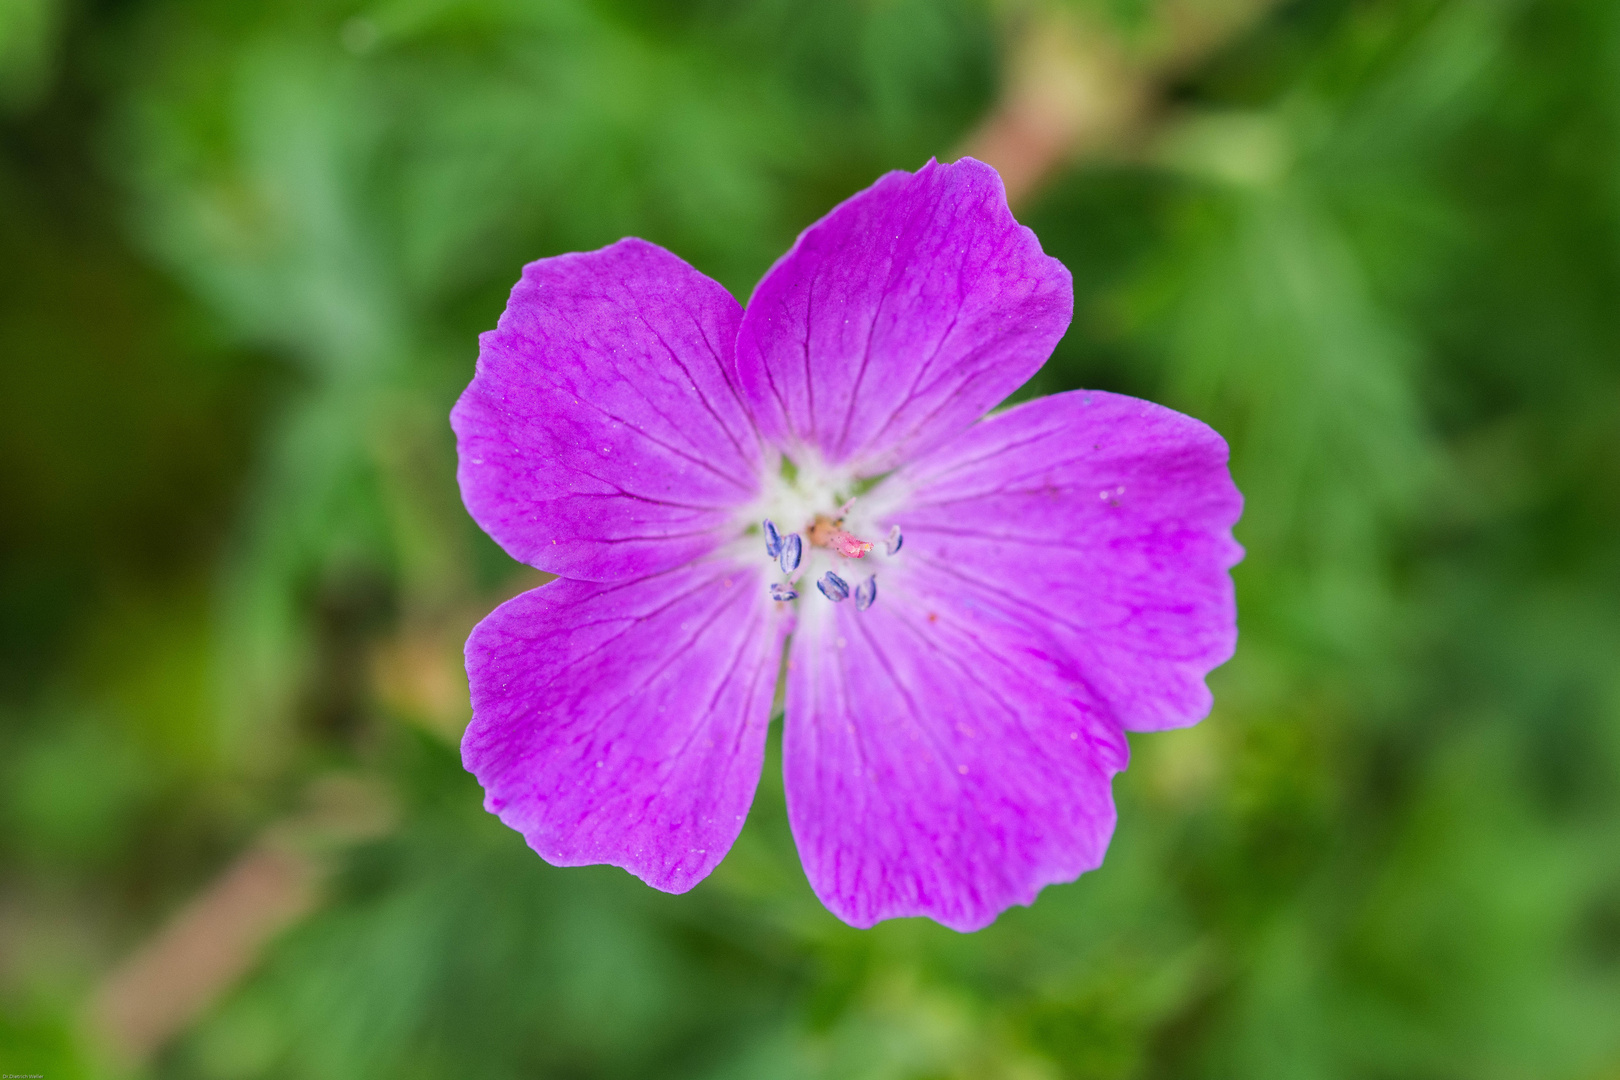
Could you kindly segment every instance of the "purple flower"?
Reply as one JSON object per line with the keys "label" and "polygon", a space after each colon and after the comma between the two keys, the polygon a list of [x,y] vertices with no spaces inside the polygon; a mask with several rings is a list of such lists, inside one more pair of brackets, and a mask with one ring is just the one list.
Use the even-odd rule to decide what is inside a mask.
{"label": "purple flower", "polygon": [[711,872],[736,839],[757,788],[777,678],[786,675],[784,766],[789,820],[812,888],[836,915],[857,927],[915,914],[967,931],[1100,864],[1116,821],[1110,779],[1127,764],[1126,733],[1191,725],[1211,708],[1204,676],[1234,651],[1235,609],[1229,569],[1242,554],[1229,533],[1241,510],[1222,438],[1200,422],[1141,400],[1100,392],[1066,392],[984,416],[1041,367],[1072,317],[1071,277],[1011,215],[996,172],[970,159],[885,176],[811,226],[766,275],[744,310],[722,287],[665,250],[637,239],[528,264],[495,331],[483,335],[477,373],[453,411],[465,505],[509,554],[560,579],[503,604],[475,629],[465,648],[474,715],[463,742],[463,761],[486,789],[485,805],[554,865],[616,864],[663,891],[685,892]]}

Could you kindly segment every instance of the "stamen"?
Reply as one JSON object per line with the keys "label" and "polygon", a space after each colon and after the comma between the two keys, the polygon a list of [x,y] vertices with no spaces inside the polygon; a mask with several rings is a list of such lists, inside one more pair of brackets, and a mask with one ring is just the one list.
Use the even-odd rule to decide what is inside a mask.
{"label": "stamen", "polygon": [[771,520],[767,519],[762,522],[766,548],[768,557],[775,558],[779,555],[782,545],[782,539],[777,528]]}
{"label": "stamen", "polygon": [[778,601],[790,601],[798,598],[798,593],[790,586],[779,583],[774,583],[768,588],[772,599]]}
{"label": "stamen", "polygon": [[903,536],[899,526],[895,525],[891,529],[885,542],[886,553],[891,556],[897,554],[903,546]]}
{"label": "stamen", "polygon": [[855,606],[857,611],[865,611],[876,601],[877,593],[876,575],[872,575],[854,589]]}
{"label": "stamen", "polygon": [[828,545],[845,557],[860,558],[870,552],[874,545],[870,542],[862,540],[841,529],[834,529],[828,538]]}
{"label": "stamen", "polygon": [[847,582],[832,571],[827,571],[816,583],[818,590],[828,599],[834,602],[841,602],[849,596],[849,588]]}
{"label": "stamen", "polygon": [[781,571],[785,574],[791,573],[798,568],[802,557],[802,539],[798,533],[792,533],[781,539],[778,561]]}

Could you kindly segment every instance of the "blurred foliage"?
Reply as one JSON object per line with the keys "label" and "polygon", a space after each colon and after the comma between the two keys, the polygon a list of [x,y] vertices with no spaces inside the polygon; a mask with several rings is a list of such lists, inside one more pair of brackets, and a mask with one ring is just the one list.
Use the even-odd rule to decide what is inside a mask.
{"label": "blurred foliage", "polygon": [[[1068,171],[1022,214],[1077,277],[1075,326],[1027,394],[1087,385],[1149,396],[1208,420],[1229,437],[1245,495],[1239,656],[1214,676],[1217,712],[1197,729],[1137,738],[1105,867],[968,937],[909,920],[853,932],[818,907],[797,868],[773,758],[742,841],[714,877],[684,898],[653,893],[615,869],[553,870],[487,814],[454,752],[456,636],[501,595],[528,583],[460,511],[446,414],[523,261],[637,234],[667,245],[742,296],[799,229],[882,171],[949,154],[994,99],[1003,32],[1025,12],[963,0],[523,0],[7,2],[0,10],[0,880],[0,1063],[9,1071],[101,1076],[80,1018],[94,981],[323,775],[358,771],[398,793],[400,828],[343,854],[329,904],[279,941],[258,971],[149,1066],[153,1077],[710,1077],[715,1078],[1620,1077],[1620,8],[1608,0],[1293,0],[1180,80],[1142,146]],[[1129,31],[1151,4],[1092,3]]]}

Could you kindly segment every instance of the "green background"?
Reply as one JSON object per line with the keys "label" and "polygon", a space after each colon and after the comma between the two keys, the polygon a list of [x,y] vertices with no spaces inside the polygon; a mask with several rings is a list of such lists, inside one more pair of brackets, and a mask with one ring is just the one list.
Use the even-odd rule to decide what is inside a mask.
{"label": "green background", "polygon": [[[1238,656],[1212,677],[1217,707],[1197,729],[1134,737],[1115,839],[1103,868],[968,937],[913,919],[855,932],[822,911],[805,883],[787,831],[775,750],[742,840],[719,871],[687,896],[665,897],[612,868],[553,870],[485,813],[453,747],[466,707],[454,660],[467,626],[526,580],[460,510],[447,415],[523,261],[637,234],[669,247],[742,297],[799,230],[883,171],[954,154],[1008,85],[1010,44],[1038,10],[969,0],[382,0],[368,7],[337,0],[0,0],[0,1069],[52,1077],[119,1076],[85,1010],[107,974],[269,830],[289,829],[329,877],[322,902],[137,1072],[163,1078],[1332,1078],[1620,1078],[1620,7],[1611,0],[1290,0],[1169,79],[1141,137],[1063,168],[1019,212],[1077,280],[1075,324],[1029,393],[1087,385],[1146,396],[1205,419],[1228,437],[1244,494]],[[382,818],[308,827],[308,800],[336,782],[359,785]],[[1163,14],[1152,0],[1110,0],[1084,12],[1127,42]]]}

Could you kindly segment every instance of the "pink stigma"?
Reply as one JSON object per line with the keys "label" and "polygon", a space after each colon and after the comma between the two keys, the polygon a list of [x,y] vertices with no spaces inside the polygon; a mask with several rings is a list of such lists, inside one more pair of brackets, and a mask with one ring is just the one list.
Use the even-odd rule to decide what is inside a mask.
{"label": "pink stigma", "polygon": [[827,540],[828,545],[841,554],[851,558],[861,558],[873,549],[873,543],[862,540],[841,529],[834,529]]}

